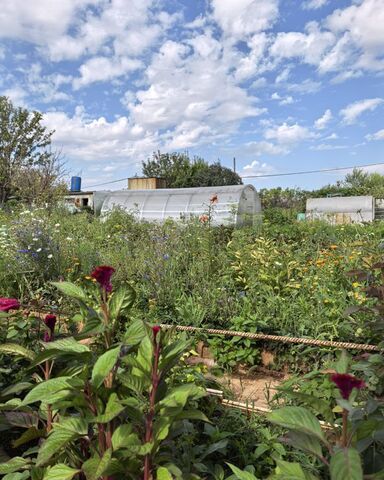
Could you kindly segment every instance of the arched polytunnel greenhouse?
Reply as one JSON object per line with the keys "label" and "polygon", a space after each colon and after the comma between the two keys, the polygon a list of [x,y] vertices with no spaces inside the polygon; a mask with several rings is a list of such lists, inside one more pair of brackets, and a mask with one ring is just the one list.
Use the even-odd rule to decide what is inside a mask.
{"label": "arched polytunnel greenhouse", "polygon": [[252,225],[261,218],[261,204],[260,199],[255,189],[252,185],[208,187],[146,190],[123,190],[108,193],[102,205],[101,216],[107,215],[115,208],[119,208],[134,214],[141,220],[162,222],[168,219],[181,220],[206,215],[209,211],[212,225],[233,225],[237,226]]}

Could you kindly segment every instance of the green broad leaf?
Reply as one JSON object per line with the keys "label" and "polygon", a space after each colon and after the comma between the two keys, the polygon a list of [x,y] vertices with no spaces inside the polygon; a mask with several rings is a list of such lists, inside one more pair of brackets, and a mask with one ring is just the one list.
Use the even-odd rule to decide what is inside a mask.
{"label": "green broad leaf", "polygon": [[307,435],[303,433],[295,431],[290,431],[284,439],[285,443],[290,445],[305,452],[310,453],[314,455],[319,458],[323,456],[321,445],[318,439],[312,436]]}
{"label": "green broad leaf", "polygon": [[237,467],[227,462],[226,462],[236,477],[234,477],[238,480],[258,480],[258,478],[252,474],[248,472],[241,470]]}
{"label": "green broad leaf", "polygon": [[172,423],[173,420],[171,418],[164,416],[160,416],[154,423],[154,437],[156,441],[157,442],[161,442],[160,441],[165,439],[168,436],[170,427],[171,427]]}
{"label": "green broad leaf", "polygon": [[83,463],[82,467],[82,471],[85,473],[87,480],[99,480],[99,479],[107,469],[111,461],[112,457],[112,451],[109,447],[101,458],[97,456],[91,457],[90,459]]}
{"label": "green broad leaf", "polygon": [[110,396],[107,403],[104,413],[94,418],[93,421],[97,423],[108,423],[122,412],[125,410],[125,406],[120,403],[118,399],[117,394],[113,392]]}
{"label": "green broad leaf", "polygon": [[123,424],[118,427],[114,432],[112,436],[112,442],[113,450],[117,450],[120,448],[124,448],[126,442],[126,438],[132,433],[132,426],[129,424]]}
{"label": "green broad leaf", "polygon": [[313,395],[305,394],[301,392],[294,391],[290,390],[280,389],[278,390],[283,392],[291,398],[296,399],[308,406],[312,406],[315,411],[319,412],[326,422],[333,423],[334,419],[334,416],[332,412],[332,408],[330,406],[329,402],[328,402]]}
{"label": "green broad leaf", "polygon": [[178,341],[166,346],[162,352],[162,357],[159,365],[159,369],[162,370],[166,368],[171,364],[173,366],[174,362],[179,360],[183,353],[190,347],[190,342],[184,341]]}
{"label": "green broad leaf", "polygon": [[199,410],[195,409],[191,409],[187,410],[183,410],[180,414],[177,415],[176,420],[182,420],[186,419],[191,420],[199,420],[208,423],[212,423],[204,413]]}
{"label": "green broad leaf", "polygon": [[101,318],[98,316],[91,316],[93,317],[87,319],[85,324],[81,331],[76,336],[76,338],[81,340],[82,339],[88,338],[93,336],[104,331],[105,327],[103,323]]}
{"label": "green broad leaf", "polygon": [[335,368],[338,374],[339,373],[343,373],[343,374],[348,372],[350,362],[350,358],[348,354],[345,350],[343,350],[335,364]]}
{"label": "green broad leaf", "polygon": [[43,480],[70,480],[76,475],[81,472],[80,471],[80,470],[72,468],[64,464],[58,464],[48,469],[43,478]]}
{"label": "green broad leaf", "polygon": [[10,460],[4,463],[0,463],[0,474],[4,474],[3,475],[15,472],[28,468],[30,464],[30,461],[21,457],[15,457]]}
{"label": "green broad leaf", "polygon": [[66,419],[60,424],[55,424],[49,435],[40,448],[35,466],[44,466],[53,456],[70,442],[79,437],[86,434],[88,430],[88,423],[83,419],[73,417]]}
{"label": "green broad leaf", "polygon": [[109,308],[110,314],[113,320],[116,320],[122,314],[126,314],[134,304],[136,297],[136,293],[132,286],[126,284],[118,288],[113,294],[109,301]]}
{"label": "green broad leaf", "polygon": [[75,299],[80,300],[86,303],[88,300],[88,298],[84,290],[79,286],[70,282],[64,281],[62,282],[51,282],[52,285],[56,287],[59,291],[65,294],[65,295]]}
{"label": "green broad leaf", "polygon": [[33,386],[33,384],[29,382],[19,382],[9,387],[4,389],[1,393],[1,397],[6,397],[10,395],[17,395],[23,391]]}
{"label": "green broad leaf", "polygon": [[184,408],[189,398],[190,399],[197,399],[205,396],[205,392],[203,388],[199,387],[194,384],[190,383],[191,384],[185,384],[171,389],[165,398],[161,400],[160,405],[161,408],[168,407],[174,408],[176,407],[180,408]]}
{"label": "green broad leaf", "polygon": [[173,476],[172,475],[167,468],[163,467],[159,467],[156,472],[156,479],[159,480],[173,480]]}
{"label": "green broad leaf", "polygon": [[62,353],[83,353],[90,352],[90,348],[86,345],[80,343],[72,337],[68,337],[70,338],[65,338],[50,342],[44,344],[45,350],[56,350]]}
{"label": "green broad leaf", "polygon": [[123,385],[139,395],[141,395],[147,390],[150,385],[149,378],[147,381],[146,379],[142,377],[138,377],[132,374],[127,374],[123,373],[118,376],[119,380],[121,381]]}
{"label": "green broad leaf", "polygon": [[140,320],[136,320],[129,326],[124,336],[123,344],[127,345],[131,345],[133,346],[139,344],[143,339],[146,335],[146,332],[144,322]]}
{"label": "green broad leaf", "polygon": [[20,411],[10,411],[4,413],[7,423],[14,426],[27,429],[33,427],[37,428],[39,423],[39,417],[37,413],[32,411],[28,412],[28,411],[24,412]]}
{"label": "green broad leaf", "polygon": [[4,344],[0,345],[0,353],[17,356],[20,356],[32,361],[35,357],[35,353],[32,351],[17,344],[9,343],[8,344]]}
{"label": "green broad leaf", "polygon": [[93,368],[92,373],[91,383],[95,388],[99,388],[102,383],[106,377],[110,372],[115,365],[119,355],[120,351],[120,346],[109,350],[100,356],[96,362]]}
{"label": "green broad leaf", "polygon": [[321,441],[327,443],[319,422],[317,418],[313,414],[303,407],[287,406],[274,411],[267,415],[267,419],[272,423],[291,430],[301,432],[307,435],[315,437]]}
{"label": "green broad leaf", "polygon": [[145,336],[141,342],[136,358],[135,368],[136,367],[147,376],[149,376],[151,372],[152,367],[153,355],[153,347],[152,342],[148,336]]}
{"label": "green broad leaf", "polygon": [[53,403],[59,399],[64,398],[73,390],[83,386],[83,382],[81,380],[70,377],[57,377],[37,384],[34,389],[30,391],[21,403],[22,406],[28,405],[32,403],[44,401]]}
{"label": "green broad leaf", "polygon": [[17,472],[8,474],[3,477],[2,480],[26,480],[30,478],[30,475],[29,471],[25,471],[23,472]]}
{"label": "green broad leaf", "polygon": [[318,480],[318,477],[313,476],[312,474],[303,470],[300,464],[296,463],[292,463],[281,460],[276,460],[277,468],[276,466],[275,475],[271,478],[282,480]]}
{"label": "green broad leaf", "polygon": [[31,480],[43,480],[44,474],[46,469],[34,466],[33,465],[30,472],[31,476]]}
{"label": "green broad leaf", "polygon": [[18,438],[12,442],[13,449],[14,448],[16,448],[38,438],[44,437],[45,433],[45,429],[37,429],[36,427],[32,427],[27,430]]}
{"label": "green broad leaf", "polygon": [[356,450],[352,448],[345,448],[340,450],[339,450],[331,457],[330,464],[330,468],[331,480],[363,480],[363,474],[360,456]]}

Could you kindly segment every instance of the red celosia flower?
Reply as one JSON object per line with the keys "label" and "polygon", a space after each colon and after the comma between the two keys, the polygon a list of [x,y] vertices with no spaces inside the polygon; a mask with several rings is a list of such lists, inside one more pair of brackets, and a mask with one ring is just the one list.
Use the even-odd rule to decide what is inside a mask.
{"label": "red celosia flower", "polygon": [[152,329],[154,336],[155,340],[158,334],[161,330],[161,327],[156,325],[157,326],[153,326]]}
{"label": "red celosia flower", "polygon": [[112,276],[115,271],[116,270],[112,267],[103,265],[95,268],[91,274],[91,277],[95,279],[99,284],[101,288],[105,290],[106,292],[110,292],[112,290],[111,279]]}
{"label": "red celosia flower", "polygon": [[331,376],[331,381],[335,383],[339,390],[343,399],[348,400],[351,393],[354,388],[361,389],[365,387],[365,382],[349,374],[342,374],[336,373]]}
{"label": "red celosia flower", "polygon": [[47,314],[44,319],[43,321],[48,328],[49,330],[44,333],[44,340],[45,342],[49,342],[53,341],[54,337],[54,330],[57,319],[57,317],[53,314]]}
{"label": "red celosia flower", "polygon": [[10,310],[15,310],[20,308],[20,304],[18,300],[13,298],[7,298],[1,297],[0,300],[0,311],[7,312]]}
{"label": "red celosia flower", "polygon": [[215,194],[211,197],[210,202],[211,203],[213,203],[211,204],[218,202],[218,198],[217,194]]}

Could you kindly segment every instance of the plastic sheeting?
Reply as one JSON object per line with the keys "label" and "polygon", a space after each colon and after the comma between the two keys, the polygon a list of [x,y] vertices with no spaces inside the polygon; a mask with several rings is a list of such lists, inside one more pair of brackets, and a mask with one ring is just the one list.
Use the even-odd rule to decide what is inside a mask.
{"label": "plastic sheeting", "polygon": [[375,213],[374,198],[371,196],[352,196],[350,197],[312,198],[307,200],[306,207],[306,215],[308,219],[321,219],[333,224],[362,223],[365,222],[372,222],[374,218]]}
{"label": "plastic sheeting", "polygon": [[141,220],[164,222],[167,219],[182,220],[207,214],[209,209],[211,199],[217,195],[217,202],[212,204],[211,215],[211,224],[216,225],[234,225],[238,226],[254,224],[261,218],[261,204],[260,199],[255,189],[252,185],[209,187],[148,190],[126,190],[109,192],[103,203],[101,210],[101,215],[106,215],[115,208],[119,208],[134,214]]}

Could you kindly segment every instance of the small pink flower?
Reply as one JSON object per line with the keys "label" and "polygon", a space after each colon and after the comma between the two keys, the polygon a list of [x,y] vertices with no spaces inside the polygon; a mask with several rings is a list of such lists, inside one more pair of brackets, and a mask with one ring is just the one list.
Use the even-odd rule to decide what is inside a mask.
{"label": "small pink flower", "polygon": [[153,326],[152,329],[154,336],[154,338],[155,340],[158,334],[161,330],[161,327],[157,325],[155,326]]}
{"label": "small pink flower", "polygon": [[207,215],[204,214],[200,216],[199,219],[200,222],[203,223],[203,224],[208,222],[209,218]]}
{"label": "small pink flower", "polygon": [[107,292],[111,292],[112,290],[111,278],[115,270],[113,267],[103,265],[95,268],[91,274],[91,277],[95,279],[99,284],[101,288],[105,290]]}
{"label": "small pink flower", "polygon": [[44,342],[49,342],[53,341],[54,337],[54,329],[56,324],[57,318],[54,314],[47,314],[44,319],[43,321],[48,328],[49,330],[44,333]]}
{"label": "small pink flower", "polygon": [[13,298],[9,298],[1,297],[0,300],[0,311],[7,312],[10,310],[16,310],[20,308],[20,304],[18,300]]}
{"label": "small pink flower", "polygon": [[364,381],[357,378],[352,375],[348,374],[342,374],[336,373],[331,376],[331,381],[335,383],[338,388],[343,399],[348,400],[353,389],[355,388],[360,390],[366,386]]}

